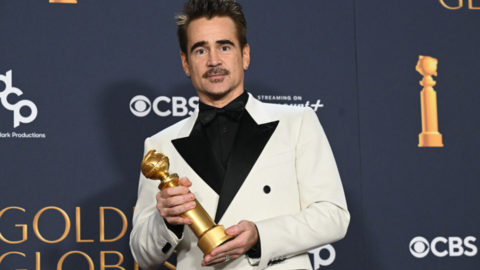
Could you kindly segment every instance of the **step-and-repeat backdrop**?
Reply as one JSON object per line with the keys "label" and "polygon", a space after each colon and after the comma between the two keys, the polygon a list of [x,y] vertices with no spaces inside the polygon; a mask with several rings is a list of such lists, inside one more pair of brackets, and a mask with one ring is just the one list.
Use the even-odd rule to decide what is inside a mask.
{"label": "step-and-repeat backdrop", "polygon": [[[326,131],[340,170],[352,218],[346,239],[308,252],[314,269],[411,269],[479,269],[480,205],[479,135],[480,101],[480,0],[329,1],[293,0],[248,1],[242,0],[249,27],[248,38],[252,51],[252,63],[246,75],[246,88],[260,101],[310,107],[316,112]],[[199,102],[194,89],[182,71],[173,16],[181,10],[183,1],[78,0],[71,4],[51,3],[47,0],[28,1],[2,0],[0,4],[0,269],[138,269],[128,247],[144,139],[189,115]],[[175,265],[175,254],[168,262]]]}

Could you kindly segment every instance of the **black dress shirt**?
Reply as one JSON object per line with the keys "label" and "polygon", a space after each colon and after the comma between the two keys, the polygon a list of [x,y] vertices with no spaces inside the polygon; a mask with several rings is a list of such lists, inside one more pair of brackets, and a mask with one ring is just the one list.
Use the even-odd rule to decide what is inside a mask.
{"label": "black dress shirt", "polygon": [[[228,162],[233,144],[234,144],[235,139],[239,125],[239,121],[242,116],[249,96],[245,90],[241,95],[222,108],[218,108],[199,102],[199,119],[202,123],[202,129],[208,139],[217,159],[221,164],[224,170],[226,171],[228,166]],[[206,123],[202,120],[206,118],[205,115],[210,116],[211,114],[215,114],[214,118]],[[214,188],[218,195],[219,194],[223,183],[218,183]],[[232,114],[222,113],[229,110],[237,111]]]}
{"label": "black dress shirt", "polygon": [[[199,102],[199,115],[196,121],[201,121],[202,129],[208,140],[217,159],[225,171],[227,170],[229,157],[231,152],[239,126],[239,121],[243,115],[249,96],[245,90],[241,95],[222,108],[218,108]],[[253,248],[246,253],[250,258],[258,258],[261,256],[260,251],[260,239],[258,236],[258,242]],[[179,239],[183,232],[183,226],[174,226],[166,222],[167,227],[176,234]],[[222,183],[218,183],[213,187],[217,194],[220,194],[223,182],[222,178]]]}

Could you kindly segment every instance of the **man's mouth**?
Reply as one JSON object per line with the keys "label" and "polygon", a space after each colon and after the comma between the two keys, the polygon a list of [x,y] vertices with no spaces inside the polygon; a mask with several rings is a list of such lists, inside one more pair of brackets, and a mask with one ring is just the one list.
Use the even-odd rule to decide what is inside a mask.
{"label": "man's mouth", "polygon": [[207,78],[214,78],[212,79],[216,78],[219,78],[224,76],[226,75],[219,74],[215,74],[217,75],[212,75]]}
{"label": "man's mouth", "polygon": [[203,75],[203,78],[208,79],[219,79],[225,76],[230,74],[231,73],[227,70],[222,68],[217,67],[209,70]]}

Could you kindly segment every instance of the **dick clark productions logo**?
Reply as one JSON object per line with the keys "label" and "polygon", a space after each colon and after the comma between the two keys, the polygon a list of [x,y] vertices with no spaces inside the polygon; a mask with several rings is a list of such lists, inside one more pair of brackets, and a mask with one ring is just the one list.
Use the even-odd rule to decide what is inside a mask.
{"label": "dick clark productions logo", "polygon": [[[13,122],[14,128],[18,127],[22,123],[26,124],[34,121],[37,116],[38,112],[36,105],[32,101],[28,100],[21,100],[14,104],[10,104],[7,99],[10,94],[14,94],[20,96],[24,93],[19,89],[12,86],[12,70],[6,72],[6,75],[0,75],[0,81],[5,82],[5,88],[0,94],[0,99],[2,104],[4,108],[8,110],[13,111]],[[29,116],[25,117],[21,115],[20,111],[24,107],[28,107],[31,111]]]}
{"label": "dick clark productions logo", "polygon": [[451,257],[467,256],[472,257],[476,255],[478,251],[477,247],[472,243],[476,241],[476,238],[472,236],[469,236],[463,239],[459,237],[448,237],[448,239],[444,237],[437,237],[433,239],[430,243],[424,237],[418,236],[411,240],[409,247],[411,253],[414,257],[418,258],[422,258],[426,257],[431,250],[433,254],[437,257],[444,257],[448,255]]}

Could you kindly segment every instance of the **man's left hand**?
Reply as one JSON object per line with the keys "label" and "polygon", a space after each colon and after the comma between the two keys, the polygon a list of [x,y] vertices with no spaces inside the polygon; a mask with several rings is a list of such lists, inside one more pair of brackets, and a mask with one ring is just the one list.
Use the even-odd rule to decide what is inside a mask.
{"label": "man's left hand", "polygon": [[239,257],[249,250],[257,243],[258,239],[258,233],[255,224],[252,222],[243,220],[236,225],[227,228],[225,232],[229,235],[236,236],[236,238],[212,250],[212,251],[209,255],[205,256],[202,262],[202,266],[212,266],[221,263],[225,262],[226,255],[230,255],[230,260],[233,260]]}

